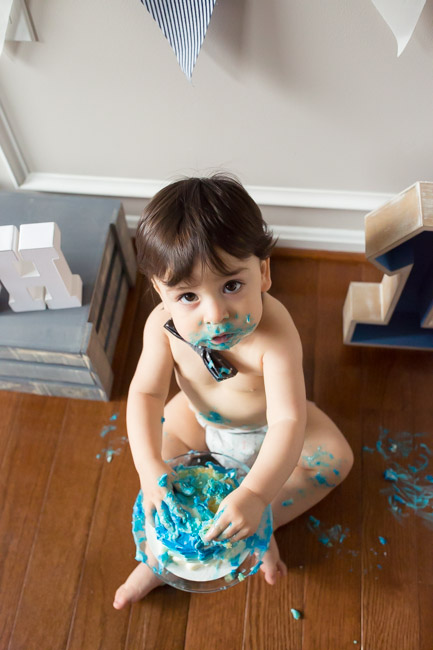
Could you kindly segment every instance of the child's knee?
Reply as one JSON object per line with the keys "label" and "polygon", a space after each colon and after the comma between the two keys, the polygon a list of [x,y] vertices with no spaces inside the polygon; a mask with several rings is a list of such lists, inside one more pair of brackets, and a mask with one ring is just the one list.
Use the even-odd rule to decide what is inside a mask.
{"label": "child's knee", "polygon": [[313,480],[317,479],[317,481],[327,487],[334,487],[343,481],[349,473],[354,463],[354,454],[349,444],[339,430],[335,429],[330,436],[324,436],[327,443],[322,441],[321,444],[313,448],[309,447],[307,453],[303,452],[298,465],[301,469],[306,470],[313,475]]}
{"label": "child's knee", "polygon": [[352,450],[349,444],[343,436],[342,441],[341,447],[338,451],[339,480],[342,481],[346,478],[352,468],[354,461],[354,455]]}

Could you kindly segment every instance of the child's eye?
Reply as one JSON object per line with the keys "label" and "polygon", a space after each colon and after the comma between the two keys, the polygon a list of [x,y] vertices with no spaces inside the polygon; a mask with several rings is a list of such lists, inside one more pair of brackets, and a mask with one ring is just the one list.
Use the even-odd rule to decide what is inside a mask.
{"label": "child's eye", "polygon": [[179,295],[178,301],[184,304],[189,304],[197,300],[198,299],[196,294],[191,292],[187,292],[189,293],[185,293],[180,296]]}
{"label": "child's eye", "polygon": [[238,292],[243,285],[243,283],[239,281],[235,280],[231,280],[224,285],[224,291],[229,294]]}

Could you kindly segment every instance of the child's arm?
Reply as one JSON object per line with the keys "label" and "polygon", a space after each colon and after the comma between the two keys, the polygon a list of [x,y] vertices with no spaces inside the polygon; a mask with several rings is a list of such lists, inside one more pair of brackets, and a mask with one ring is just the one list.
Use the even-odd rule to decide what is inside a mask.
{"label": "child's arm", "polygon": [[269,337],[269,346],[263,356],[264,381],[266,394],[268,430],[256,461],[239,488],[230,494],[220,505],[220,515],[216,523],[218,528],[212,528],[206,540],[214,539],[219,535],[231,524],[224,534],[228,537],[237,533],[236,539],[241,539],[254,533],[258,526],[265,507],[274,499],[297,465],[303,446],[306,422],[306,405],[305,386],[302,365],[302,350],[299,335],[290,317],[288,322],[284,319],[284,333],[280,328]]}
{"label": "child's arm", "polygon": [[162,459],[161,453],[162,443],[162,422],[164,407],[167,398],[173,367],[173,361],[169,344],[162,326],[164,319],[160,305],[150,315],[144,328],[142,352],[133,378],[130,385],[127,404],[127,429],[134,463],[138,473],[142,490],[146,517],[153,519],[152,511],[155,507],[159,512],[161,501],[168,489],[158,485],[158,478],[169,469]]}

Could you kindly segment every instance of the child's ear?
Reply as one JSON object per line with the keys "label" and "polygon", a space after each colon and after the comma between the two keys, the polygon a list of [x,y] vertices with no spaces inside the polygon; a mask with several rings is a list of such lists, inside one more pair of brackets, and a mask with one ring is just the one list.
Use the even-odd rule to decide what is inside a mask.
{"label": "child's ear", "polygon": [[159,287],[156,279],[152,277],[151,282],[154,289],[158,294],[162,299],[161,291]]}
{"label": "child's ear", "polygon": [[264,260],[261,260],[260,264],[261,272],[261,293],[265,292],[269,290],[272,284],[270,272],[270,259],[269,257]]}

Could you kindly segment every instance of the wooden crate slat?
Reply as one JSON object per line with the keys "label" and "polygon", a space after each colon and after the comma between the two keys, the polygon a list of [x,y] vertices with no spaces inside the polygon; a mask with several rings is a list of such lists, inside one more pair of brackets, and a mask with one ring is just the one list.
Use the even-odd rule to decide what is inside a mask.
{"label": "wooden crate slat", "polygon": [[119,288],[119,294],[116,301],[116,307],[113,314],[106,345],[106,352],[109,362],[112,362],[116,345],[119,332],[128,295],[129,289],[128,282],[125,276],[123,274]]}
{"label": "wooden crate slat", "polygon": [[115,248],[116,244],[113,229],[110,227],[107,234],[106,244],[97,277],[97,279],[91,301],[88,319],[89,322],[96,323],[100,316],[100,312],[102,305],[107,282],[109,279],[109,274],[112,262],[112,258],[115,253]]}
{"label": "wooden crate slat", "polygon": [[136,259],[130,235],[129,234],[124,212],[123,205],[121,205],[116,218],[116,223],[115,234],[118,240],[120,252],[123,258],[124,265],[130,287],[135,285],[137,270]]}
{"label": "wooden crate slat", "polygon": [[122,278],[122,263],[120,255],[116,254],[114,257],[110,275],[110,280],[108,284],[102,309],[101,317],[96,329],[104,350],[106,346],[112,315],[117,305],[116,300],[121,282]]}
{"label": "wooden crate slat", "polygon": [[52,352],[45,350],[36,350],[24,348],[10,347],[0,346],[0,360],[14,360],[26,362],[32,362],[40,364],[52,364],[77,367],[86,367],[86,364],[81,355],[56,352]]}
{"label": "wooden crate slat", "polygon": [[93,327],[89,332],[89,338],[84,347],[83,348],[83,357],[86,362],[89,369],[96,377],[99,383],[103,389],[108,400],[113,382],[113,372],[99,336]]}
{"label": "wooden crate slat", "polygon": [[71,384],[67,383],[46,382],[26,380],[21,381],[13,378],[9,380],[2,378],[1,390],[30,393],[35,395],[50,396],[57,396],[69,398],[94,400],[101,401],[108,401],[106,394],[102,389],[96,386]]}
{"label": "wooden crate slat", "polygon": [[11,378],[61,382],[84,384],[93,383],[92,375],[87,368],[77,368],[59,365],[49,364],[41,364],[29,362],[13,361],[0,361],[0,389],[3,377]]}

